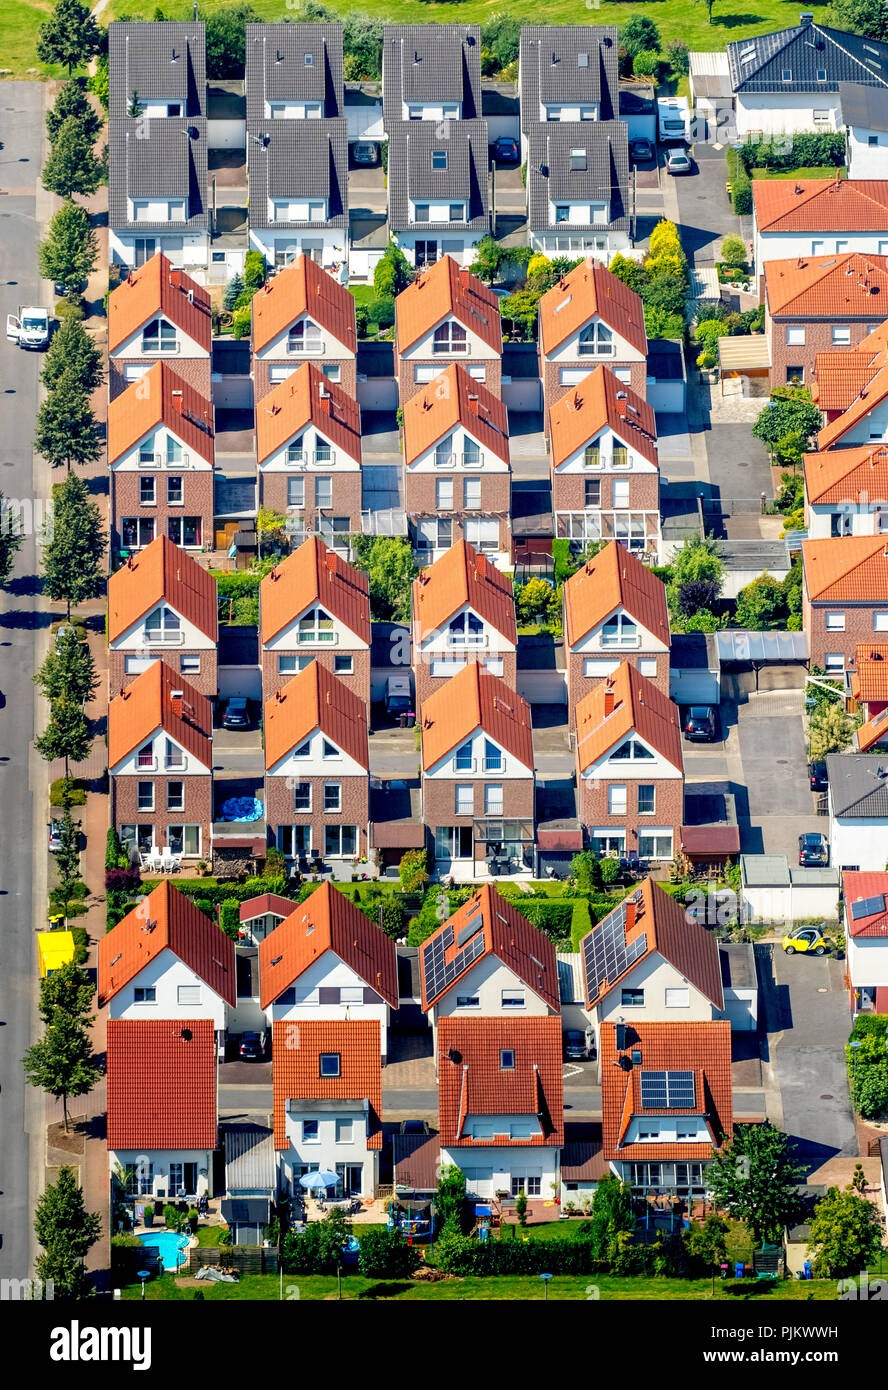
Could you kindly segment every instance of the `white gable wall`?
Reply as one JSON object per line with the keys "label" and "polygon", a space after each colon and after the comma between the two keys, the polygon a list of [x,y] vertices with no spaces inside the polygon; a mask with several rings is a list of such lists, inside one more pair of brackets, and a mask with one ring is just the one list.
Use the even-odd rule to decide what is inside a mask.
{"label": "white gable wall", "polygon": [[[318,992],[319,988],[368,988],[378,989],[372,980],[366,981],[359,975],[332,950],[327,950],[308,966],[294,983],[297,1002],[293,1004],[272,1003],[266,1012],[269,1024],[282,1020],[296,1024],[301,1020],[334,1020],[376,1019],[379,1023],[381,1057],[385,1062],[387,1051],[387,1029],[389,1017],[389,1005],[384,999],[379,1003],[335,1004],[320,1004]],[[292,1035],[298,1040],[298,1032]]]}
{"label": "white gable wall", "polygon": [[[369,771],[337,747],[333,740],[317,729],[306,740],[310,746],[308,756],[296,758],[292,752],[268,769],[267,775],[279,777],[291,777],[299,781],[312,776],[328,776],[332,779],[351,776],[366,778]],[[324,740],[337,748],[335,757],[323,757]]]}
{"label": "white gable wall", "polygon": [[[217,1032],[224,1030],[227,1023],[228,1005],[195,972],[167,947],[143,967],[130,982],[114,994],[108,1004],[109,1018],[114,1019],[141,1020],[148,1019],[169,1019],[174,1021],[192,1019],[211,1019]],[[200,1003],[178,1003],[178,990],[180,986],[197,986],[200,990]],[[157,1000],[153,1003],[135,1003],[135,989],[154,986]]]}
{"label": "white gable wall", "polygon": [[[183,617],[181,613],[164,599],[151,607],[146,614],[110,643],[111,650],[143,651],[147,645],[156,647],[159,660],[165,651],[185,650],[214,650],[216,645],[213,640],[192,623]],[[145,627],[148,617],[162,607],[168,607],[179,616],[181,639],[174,642],[161,637],[152,641],[147,636]]]}
{"label": "white gable wall", "polygon": [[[158,728],[150,738],[146,738],[123,759],[110,769],[111,776],[131,776],[145,778],[165,773],[177,779],[184,776],[205,776],[211,773],[211,767],[204,764],[194,755],[186,751],[181,743],[167,734],[162,728]],[[183,756],[183,761],[174,767],[166,768],[164,764],[167,737],[175,747],[179,748]],[[154,755],[156,766],[152,768],[138,767],[138,752],[152,741],[154,742]]]}

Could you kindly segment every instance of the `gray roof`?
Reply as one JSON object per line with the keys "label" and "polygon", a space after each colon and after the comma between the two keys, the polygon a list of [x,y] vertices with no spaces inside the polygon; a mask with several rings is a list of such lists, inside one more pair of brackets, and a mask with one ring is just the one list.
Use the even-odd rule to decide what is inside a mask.
{"label": "gray roof", "polygon": [[585,1003],[585,988],[582,967],[582,954],[579,952],[557,953],[557,965],[560,1001],[562,1004]]}
{"label": "gray roof", "polygon": [[786,855],[766,855],[741,855],[740,860],[743,884],[748,887],[788,887],[790,883],[789,869]]}
{"label": "gray roof", "polygon": [[723,989],[756,988],[758,983],[755,961],[754,947],[752,943],[728,943],[719,945],[719,954]]}
{"label": "gray roof", "polygon": [[888,819],[888,760],[885,756],[861,754],[829,754],[826,759],[832,811],[836,816],[854,819]]}
{"label": "gray roof", "polygon": [[[476,231],[486,231],[488,227],[488,145],[487,124],[482,119],[446,122],[446,133],[433,121],[402,122],[390,131],[388,162],[389,223],[393,231],[428,228],[438,233]],[[423,201],[438,199],[451,202],[464,201],[467,205],[467,222],[410,223],[408,216],[410,199]],[[447,155],[447,169],[432,169],[432,151],[444,151]]]}
{"label": "gray roof", "polygon": [[201,22],[142,22],[118,21],[109,25],[109,111],[112,132],[116,120],[126,113],[135,91],[139,98],[187,102],[185,114],[191,118],[205,115],[206,83],[205,42],[205,25]]}
{"label": "gray roof", "polygon": [[383,100],[383,121],[387,129],[402,122],[402,103],[413,101],[419,103],[460,102],[462,120],[481,117],[480,27],[475,24],[421,24],[417,25],[388,25],[384,27],[382,70]]}
{"label": "gray roof", "polygon": [[691,632],[691,633],[672,633],[670,645],[670,665],[672,669],[683,670],[693,669],[718,671],[720,666],[718,653],[713,634]]}
{"label": "gray roof", "polygon": [[[611,222],[599,230],[625,230],[629,227],[628,208],[629,171],[627,125],[619,120],[589,122],[560,122],[538,123],[530,128],[527,174],[530,228],[534,231],[555,230],[549,219],[549,203],[603,200],[610,202]],[[571,168],[573,149],[582,149],[586,152],[585,169]],[[561,229],[568,233],[575,233],[580,229],[572,224]]]}
{"label": "gray roof", "polygon": [[633,84],[620,84],[618,99],[618,110],[621,117],[631,115],[656,115],[656,99],[653,85],[646,82],[637,82]]}
{"label": "gray roof", "polygon": [[765,662],[808,661],[810,654],[810,644],[808,636],[804,632],[774,631],[732,630],[717,632],[714,637],[720,662]]}
{"label": "gray roof", "polygon": [[[248,122],[247,154],[250,195],[249,215],[251,227],[259,228],[345,227],[348,223],[347,182],[348,158],[347,123],[344,117],[330,120],[266,120],[252,130]],[[328,200],[330,214],[327,220],[319,222],[269,222],[267,202],[268,198],[315,198]]]}
{"label": "gray roof", "polygon": [[[859,82],[869,86],[888,87],[888,44],[808,22],[795,27],[728,44],[727,51],[733,91],[767,93],[837,91],[839,82]],[[789,70],[792,79],[783,81],[783,72]],[[816,74],[825,71],[825,80],[819,81]]]}
{"label": "gray roof", "polygon": [[[245,73],[249,115],[252,121],[263,118],[265,101],[296,101],[323,102],[322,115],[328,119],[344,115],[342,25],[334,23],[300,23],[250,23],[246,25],[246,64]],[[306,64],[306,55],[312,60]]]}
{"label": "gray roof", "polygon": [[882,90],[871,85],[866,85],[858,81],[839,81],[842,122],[847,126],[854,126],[877,131],[888,131],[888,103]]}
{"label": "gray roof", "polygon": [[[209,224],[207,191],[207,135],[205,118],[165,118],[145,122],[125,115],[110,122],[109,189],[109,225],[113,228],[151,232],[190,231],[207,228]],[[131,222],[128,213],[128,198],[172,198],[187,197],[188,219],[183,222]]]}
{"label": "gray roof", "polygon": [[275,1191],[276,1183],[276,1166],[272,1130],[266,1126],[250,1123],[223,1128],[227,1192],[236,1193]]}
{"label": "gray roof", "polygon": [[538,119],[540,104],[587,102],[600,104],[600,117],[607,121],[618,116],[618,57],[617,28],[613,26],[522,26],[520,43],[520,76],[522,127],[527,133]]}

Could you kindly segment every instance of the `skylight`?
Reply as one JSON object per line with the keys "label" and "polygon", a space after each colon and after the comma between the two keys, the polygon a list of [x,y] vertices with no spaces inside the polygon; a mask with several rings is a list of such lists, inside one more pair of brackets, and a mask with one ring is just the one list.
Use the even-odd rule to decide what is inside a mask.
{"label": "skylight", "polygon": [[740,59],[741,63],[747,63],[752,61],[756,56],[756,49],[754,45],[742,51],[740,55]]}

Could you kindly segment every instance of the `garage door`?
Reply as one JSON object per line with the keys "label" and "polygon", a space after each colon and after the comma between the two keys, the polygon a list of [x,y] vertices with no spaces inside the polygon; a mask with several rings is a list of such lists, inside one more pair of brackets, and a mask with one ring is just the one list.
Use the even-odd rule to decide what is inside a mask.
{"label": "garage door", "polygon": [[725,1012],[730,1022],[732,1031],[753,1031],[757,1025],[752,1010],[752,1000],[736,999],[730,999],[725,997]]}
{"label": "garage door", "polygon": [[683,380],[666,380],[660,381],[649,378],[646,385],[646,398],[657,414],[683,414],[685,410],[685,384]]}
{"label": "garage door", "polygon": [[517,675],[517,691],[531,704],[567,704],[566,678],[564,671],[519,671]]}
{"label": "garage door", "polygon": [[357,400],[362,409],[369,410],[386,410],[395,411],[398,405],[398,389],[396,380],[392,377],[364,377],[363,379],[359,376],[357,384]]}
{"label": "garage door", "polygon": [[259,702],[262,698],[262,690],[261,671],[259,667],[218,667],[218,690],[220,701],[233,696],[242,696]]}
{"label": "garage door", "polygon": [[537,378],[514,378],[508,381],[503,380],[502,387],[502,400],[509,410],[523,412],[531,412],[540,410],[542,406],[542,384]]}
{"label": "garage door", "polygon": [[720,696],[719,678],[717,674],[709,671],[672,669],[670,673],[670,697],[676,704],[718,704]]}

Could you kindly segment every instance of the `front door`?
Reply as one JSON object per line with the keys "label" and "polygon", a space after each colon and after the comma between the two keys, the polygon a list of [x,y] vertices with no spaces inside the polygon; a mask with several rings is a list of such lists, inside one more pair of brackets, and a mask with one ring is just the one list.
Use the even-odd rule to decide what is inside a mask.
{"label": "front door", "polygon": [[363,1165],[357,1164],[336,1163],[336,1169],[338,1176],[338,1190],[345,1196],[358,1195],[362,1194],[362,1185]]}

